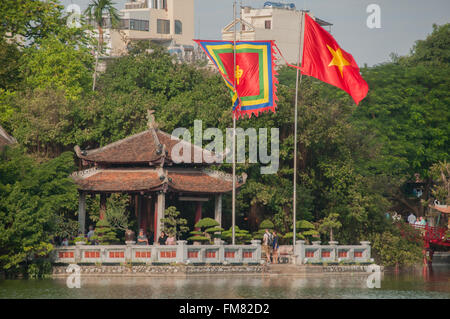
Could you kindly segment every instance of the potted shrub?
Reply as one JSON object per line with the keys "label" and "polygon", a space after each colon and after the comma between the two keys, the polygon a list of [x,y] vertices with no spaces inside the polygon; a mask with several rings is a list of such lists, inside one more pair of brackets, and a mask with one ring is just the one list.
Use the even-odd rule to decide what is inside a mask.
{"label": "potted shrub", "polygon": [[164,229],[170,234],[170,233],[174,234],[176,239],[178,239],[184,234],[182,233],[186,233],[189,229],[186,225],[187,225],[187,220],[179,217],[180,213],[174,206],[169,206],[165,211],[165,215],[164,213],[165,218],[161,219],[161,221],[164,225]]}
{"label": "potted shrub", "polygon": [[336,230],[342,227],[342,225],[338,220],[339,214],[335,213],[330,213],[327,217],[323,219],[319,227],[319,232],[325,234],[329,233],[329,243],[334,242],[333,234],[333,230],[336,229]]}
{"label": "potted shrub", "polygon": [[[242,244],[249,243],[252,239],[252,237],[247,230],[242,230],[237,226],[235,226],[235,238],[236,244]],[[229,243],[233,242],[232,241],[232,227],[231,227],[227,230],[222,232],[222,234],[221,238]]]}
{"label": "potted shrub", "polygon": [[194,236],[192,236],[187,239],[194,242],[194,243],[199,242],[205,242],[212,244],[213,238],[219,236],[223,229],[219,226],[220,224],[216,220],[207,217],[200,220],[194,225],[195,228],[199,228],[202,230],[196,230],[189,233]]}
{"label": "potted shrub", "polygon": [[95,235],[91,237],[93,241],[105,245],[115,244],[119,241],[114,230],[106,220],[99,220],[96,225],[95,231]]}

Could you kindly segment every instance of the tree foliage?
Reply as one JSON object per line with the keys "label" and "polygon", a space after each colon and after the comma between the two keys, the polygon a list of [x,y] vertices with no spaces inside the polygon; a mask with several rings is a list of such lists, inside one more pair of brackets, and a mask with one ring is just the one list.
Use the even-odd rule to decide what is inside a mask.
{"label": "tree foliage", "polygon": [[170,235],[174,235],[176,239],[179,238],[190,229],[187,226],[187,220],[179,217],[180,213],[175,206],[170,206],[165,210],[164,217],[161,221],[164,225],[164,230]]}

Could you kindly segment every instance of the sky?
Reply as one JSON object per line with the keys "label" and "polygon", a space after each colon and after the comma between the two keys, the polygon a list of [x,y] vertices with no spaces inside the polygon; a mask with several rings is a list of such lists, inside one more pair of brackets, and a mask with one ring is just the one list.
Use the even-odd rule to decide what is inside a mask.
{"label": "sky", "polygon": [[[395,53],[399,55],[405,55],[409,53],[416,40],[425,39],[427,35],[431,33],[433,24],[441,25],[450,22],[450,0],[444,0],[306,0],[286,1],[295,4],[297,8],[310,10],[315,16],[332,23],[331,33],[343,49],[353,55],[360,67],[366,64],[370,66],[388,61],[390,53]],[[195,0],[195,22],[196,38],[203,39],[221,39],[221,29],[233,20],[233,0]],[[381,28],[368,28],[366,22],[370,14],[365,11],[370,4],[377,4],[380,9]],[[90,0],[60,0],[64,5],[77,4],[84,10]],[[265,0],[241,0],[242,4],[257,8],[263,6]],[[117,9],[123,9],[127,0],[115,0]]]}

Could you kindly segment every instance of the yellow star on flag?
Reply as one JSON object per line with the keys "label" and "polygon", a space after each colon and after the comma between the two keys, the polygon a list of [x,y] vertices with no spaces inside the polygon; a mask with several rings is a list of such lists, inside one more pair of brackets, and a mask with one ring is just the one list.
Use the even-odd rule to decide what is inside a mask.
{"label": "yellow star on flag", "polygon": [[351,65],[351,63],[346,60],[342,54],[342,52],[340,48],[339,47],[336,51],[332,49],[328,44],[327,47],[331,54],[332,54],[333,58],[329,65],[327,66],[336,66],[339,68],[342,79],[343,77],[343,70],[344,66]]}

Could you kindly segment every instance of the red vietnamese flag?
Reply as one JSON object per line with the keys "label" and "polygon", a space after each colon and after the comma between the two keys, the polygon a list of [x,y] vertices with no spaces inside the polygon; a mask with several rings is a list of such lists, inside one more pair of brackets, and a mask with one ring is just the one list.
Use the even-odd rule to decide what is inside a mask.
{"label": "red vietnamese flag", "polygon": [[302,64],[301,70],[303,74],[314,77],[320,80],[340,88],[350,94],[357,105],[367,94],[368,90],[368,86],[366,82],[360,74],[359,68],[352,55],[341,49],[333,37],[307,14],[305,14],[305,21],[304,42]]}

